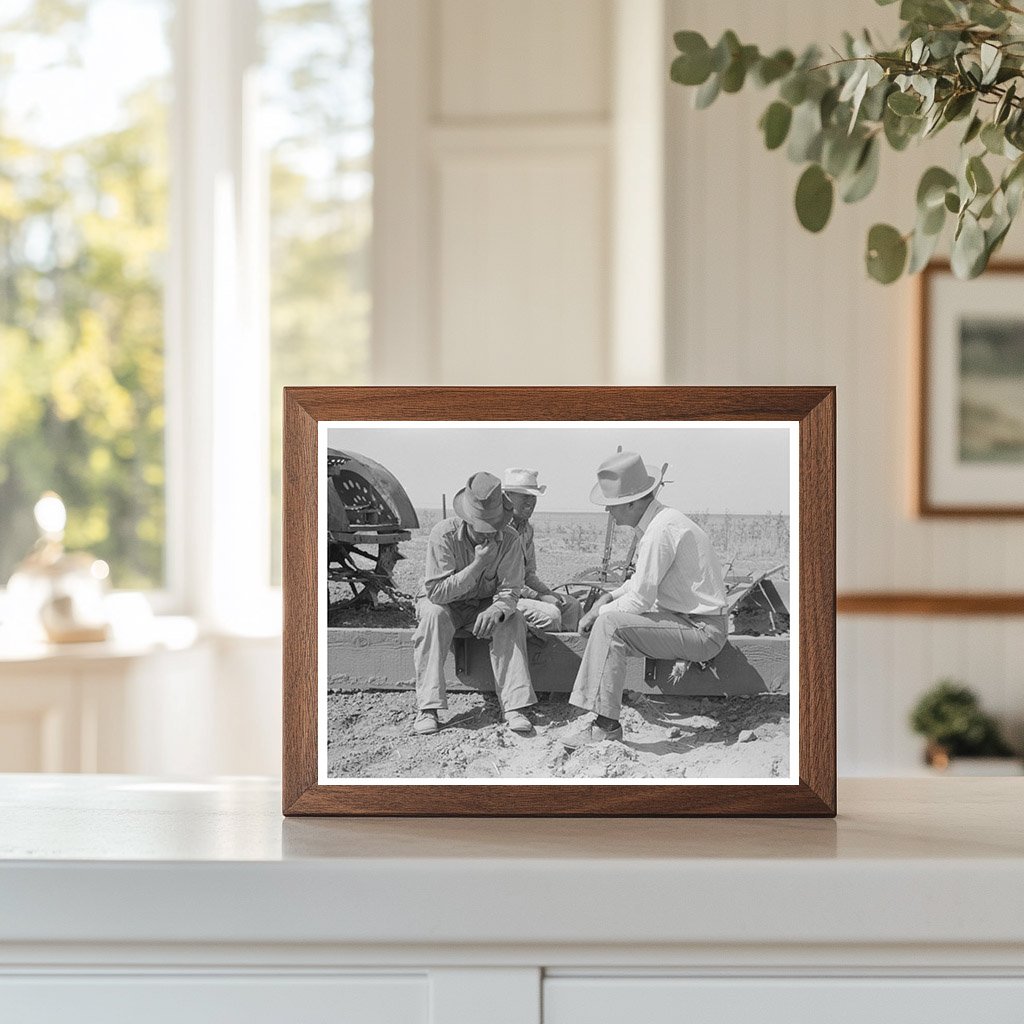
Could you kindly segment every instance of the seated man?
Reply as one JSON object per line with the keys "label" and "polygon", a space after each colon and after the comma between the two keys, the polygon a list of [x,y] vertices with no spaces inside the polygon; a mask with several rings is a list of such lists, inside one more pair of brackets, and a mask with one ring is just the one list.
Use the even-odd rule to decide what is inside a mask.
{"label": "seated man", "polygon": [[522,710],[536,701],[528,666],[525,622],[516,607],[524,580],[524,557],[519,536],[508,524],[513,514],[497,477],[485,472],[475,473],[453,499],[454,516],[441,521],[431,530],[427,548],[424,592],[418,603],[418,625],[413,637],[418,711],[413,731],[425,736],[439,731],[437,710],[447,708],[444,664],[457,629],[469,626],[477,638],[490,641],[490,656],[499,700],[506,721],[515,732],[530,733],[534,727]]}
{"label": "seated man", "polygon": [[539,632],[576,631],[581,610],[579,602],[569,594],[558,595],[538,576],[533,526],[530,519],[536,507],[538,496],[546,492],[546,485],[539,485],[537,470],[510,468],[505,471],[503,489],[511,502],[513,512],[512,525],[519,535],[523,546],[525,558],[525,584],[517,606],[528,626]]}
{"label": "seated man", "polygon": [[590,501],[604,506],[618,525],[632,526],[640,535],[635,573],[621,587],[601,597],[580,621],[580,632],[590,634],[569,703],[595,714],[594,720],[562,743],[570,750],[606,739],[621,740],[620,709],[628,656],[707,662],[721,650],[728,638],[729,616],[722,567],[706,533],[684,514],[655,500],[659,481],[636,453],[620,452],[602,462]]}

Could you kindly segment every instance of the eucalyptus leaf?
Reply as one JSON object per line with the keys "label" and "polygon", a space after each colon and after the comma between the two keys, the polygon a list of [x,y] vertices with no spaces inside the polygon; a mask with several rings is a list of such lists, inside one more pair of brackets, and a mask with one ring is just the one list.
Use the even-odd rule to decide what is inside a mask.
{"label": "eucalyptus leaf", "polygon": [[756,83],[763,87],[765,87],[782,78],[791,71],[795,63],[795,58],[792,52],[782,48],[770,56],[762,57],[753,70],[753,77]]}
{"label": "eucalyptus leaf", "polygon": [[888,107],[894,114],[902,116],[915,114],[919,110],[920,104],[920,99],[916,96],[909,93],[895,91],[888,96]]}
{"label": "eucalyptus leaf", "polygon": [[1008,20],[1004,13],[986,2],[975,2],[970,4],[968,15],[971,21],[990,29],[999,30],[1006,27]]}
{"label": "eucalyptus leaf", "polygon": [[790,74],[782,82],[779,93],[781,99],[795,108],[805,101],[807,94],[807,78],[804,72],[798,71]]}
{"label": "eucalyptus leaf", "polygon": [[867,242],[866,264],[869,275],[881,284],[888,284],[898,279],[903,272],[907,259],[907,245],[905,240],[897,229],[887,224],[876,224],[869,230]]}
{"label": "eucalyptus leaf", "polygon": [[1002,123],[1007,120],[1013,109],[1012,105],[1016,95],[1016,83],[1011,83],[1006,89],[998,103],[995,111],[993,120],[998,124]]}
{"label": "eucalyptus leaf", "polygon": [[969,114],[974,105],[976,97],[973,93],[961,93],[950,96],[943,106],[943,117],[947,123],[961,118]]}
{"label": "eucalyptus leaf", "polygon": [[961,204],[958,194],[955,192],[946,192],[944,200],[944,205],[948,212],[958,214],[960,209]]}
{"label": "eucalyptus leaf", "polygon": [[1003,155],[1006,140],[1004,130],[1000,125],[989,122],[982,127],[980,134],[980,138],[987,151],[994,155]]}
{"label": "eucalyptus leaf", "polygon": [[987,40],[980,47],[980,58],[982,73],[981,85],[986,86],[994,83],[1002,62],[1002,49]]}
{"label": "eucalyptus leaf", "polygon": [[698,109],[705,109],[711,105],[719,94],[721,87],[719,74],[713,73],[705,83],[697,89],[694,99],[694,106]]}
{"label": "eucalyptus leaf", "polygon": [[923,122],[922,118],[901,117],[893,113],[891,109],[887,109],[883,116],[883,126],[885,137],[891,148],[897,151],[901,151],[906,148],[910,141],[920,128]]}
{"label": "eucalyptus leaf", "polygon": [[828,175],[838,179],[854,169],[864,147],[864,136],[852,137],[843,133],[836,127],[823,132],[822,141],[821,164]]}
{"label": "eucalyptus leaf", "polygon": [[1017,214],[1020,208],[1022,196],[1024,196],[1024,157],[1017,160],[1004,174],[1002,182],[1002,189],[1006,197],[1009,216],[1013,219]]}
{"label": "eucalyptus leaf", "polygon": [[1011,221],[1015,218],[1020,209],[1022,197],[1024,197],[1024,177],[1019,177],[1004,186],[1004,192],[1007,202],[1007,213]]}
{"label": "eucalyptus leaf", "polygon": [[917,191],[916,199],[919,210],[924,212],[944,204],[947,190],[957,182],[956,177],[945,169],[937,166],[932,166],[925,171],[920,180]]}
{"label": "eucalyptus leaf", "polygon": [[737,36],[732,30],[726,30],[721,37],[711,53],[711,70],[719,74],[725,71],[732,63],[735,55],[740,51],[741,45]]}
{"label": "eucalyptus leaf", "polygon": [[892,83],[883,78],[869,88],[862,103],[860,113],[860,121],[880,122],[886,108],[886,101],[893,89]]}
{"label": "eucalyptus leaf", "polygon": [[954,274],[959,278],[965,280],[976,276],[975,267],[984,260],[986,251],[985,234],[979,222],[969,211],[965,211],[953,243],[951,257],[951,264]]}
{"label": "eucalyptus leaf", "polygon": [[780,101],[774,101],[766,110],[762,116],[760,124],[764,133],[766,149],[773,150],[779,148],[785,140],[788,133],[792,119],[792,108]]}
{"label": "eucalyptus leaf", "polygon": [[758,59],[758,52],[756,47],[743,46],[735,55],[731,63],[721,74],[721,87],[723,92],[730,93],[738,92],[743,87],[747,73]]}
{"label": "eucalyptus leaf", "polygon": [[976,194],[982,194],[987,195],[993,191],[994,183],[991,175],[980,156],[973,156],[968,161],[966,171],[967,179],[974,189]]}
{"label": "eucalyptus leaf", "polygon": [[917,227],[924,235],[939,235],[944,227],[947,211],[945,202],[925,210],[919,210]]}
{"label": "eucalyptus leaf", "polygon": [[961,146],[966,146],[978,136],[984,123],[975,115],[970,122],[961,142]]}
{"label": "eucalyptus leaf", "polygon": [[911,274],[917,273],[927,265],[934,253],[941,236],[941,232],[926,233],[918,227],[914,232],[911,239],[910,251],[907,272]]}
{"label": "eucalyptus leaf", "polygon": [[812,101],[806,101],[794,110],[788,138],[787,155],[792,162],[798,163],[818,159],[821,154],[822,144],[820,111],[818,104]]}
{"label": "eucalyptus leaf", "polygon": [[843,201],[847,203],[855,203],[866,197],[874,187],[877,181],[880,165],[879,152],[880,148],[877,137],[871,137],[864,143],[863,148],[853,174],[849,180],[844,186],[841,195]]}
{"label": "eucalyptus leaf", "polygon": [[834,191],[832,181],[817,164],[811,164],[804,172],[798,182],[795,197],[795,206],[799,221],[808,231],[817,232],[824,228],[830,217],[833,203]]}

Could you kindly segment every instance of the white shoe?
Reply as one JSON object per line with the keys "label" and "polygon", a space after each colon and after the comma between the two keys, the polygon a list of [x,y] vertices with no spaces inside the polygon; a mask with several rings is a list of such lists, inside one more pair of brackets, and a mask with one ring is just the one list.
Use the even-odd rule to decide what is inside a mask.
{"label": "white shoe", "polygon": [[436,734],[440,729],[440,725],[438,719],[438,712],[434,709],[426,709],[418,712],[413,725],[413,730],[416,734],[423,735],[429,735]]}
{"label": "white shoe", "polygon": [[519,734],[530,734],[535,730],[530,720],[522,711],[513,710],[505,713],[505,720],[509,727],[515,732]]}

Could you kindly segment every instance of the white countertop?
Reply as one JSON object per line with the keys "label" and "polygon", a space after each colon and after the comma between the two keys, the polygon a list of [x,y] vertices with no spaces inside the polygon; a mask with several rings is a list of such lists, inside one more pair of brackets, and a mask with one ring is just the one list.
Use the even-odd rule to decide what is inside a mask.
{"label": "white countertop", "polygon": [[841,781],[838,820],[556,819],[283,819],[276,782],[232,778],[189,783],[130,777],[0,775],[0,942],[168,941],[385,943],[478,945],[482,943],[927,943],[1024,944],[1024,780],[966,778]]}

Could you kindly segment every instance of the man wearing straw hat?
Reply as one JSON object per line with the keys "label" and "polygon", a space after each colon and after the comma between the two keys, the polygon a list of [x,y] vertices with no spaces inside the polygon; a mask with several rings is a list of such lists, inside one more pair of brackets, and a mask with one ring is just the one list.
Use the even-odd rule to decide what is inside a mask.
{"label": "man wearing straw hat", "polygon": [[497,694],[508,726],[517,733],[530,734],[534,727],[522,710],[537,702],[528,667],[525,621],[516,608],[524,582],[524,555],[518,533],[508,525],[512,517],[512,505],[503,493],[500,480],[489,472],[474,473],[453,499],[454,516],[443,520],[433,527],[428,540],[424,592],[417,605],[418,625],[413,637],[418,712],[413,728],[418,735],[429,735],[439,732],[438,710],[447,708],[444,664],[456,630],[468,627],[475,637],[488,641]]}
{"label": "man wearing straw hat", "polygon": [[620,709],[628,657],[697,661],[711,660],[722,648],[727,640],[729,616],[721,564],[706,533],[688,517],[656,500],[661,474],[645,464],[638,453],[620,452],[602,462],[589,500],[605,507],[617,525],[632,526],[639,535],[635,572],[620,588],[602,596],[580,621],[580,632],[590,634],[569,703],[592,713],[594,718],[562,743],[569,751],[597,741],[621,740]]}
{"label": "man wearing straw hat", "polygon": [[537,469],[507,468],[504,475],[503,488],[512,505],[513,512],[512,525],[519,535],[523,546],[525,559],[525,583],[517,606],[529,627],[538,633],[576,630],[581,612],[580,601],[568,594],[558,595],[538,576],[533,525],[530,521],[539,497],[546,491],[546,485],[539,484]]}

